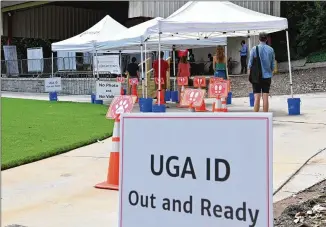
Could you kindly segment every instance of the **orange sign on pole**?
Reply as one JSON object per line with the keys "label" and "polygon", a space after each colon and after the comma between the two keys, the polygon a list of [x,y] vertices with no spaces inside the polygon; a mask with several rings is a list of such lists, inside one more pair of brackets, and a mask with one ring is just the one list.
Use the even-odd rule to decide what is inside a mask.
{"label": "orange sign on pole", "polygon": [[210,77],[209,82],[210,84],[223,81],[225,80],[223,78],[215,77]]}
{"label": "orange sign on pole", "polygon": [[138,85],[138,81],[139,83],[138,78],[130,78],[129,80],[129,84],[132,85]]}
{"label": "orange sign on pole", "polygon": [[[157,84],[158,86],[159,82],[159,78],[155,77],[154,80],[156,85]],[[160,80],[161,84],[165,84],[164,81],[163,77],[162,79],[161,77]]]}
{"label": "orange sign on pole", "polygon": [[132,111],[134,103],[133,97],[132,96],[122,95],[124,96],[119,96],[114,98],[107,112],[106,117],[108,119],[116,119],[117,117],[118,116],[123,113],[129,113]]}
{"label": "orange sign on pole", "polygon": [[117,82],[124,83],[125,82],[125,78],[121,76],[119,76],[115,79],[117,79]]}
{"label": "orange sign on pole", "polygon": [[191,105],[193,107],[200,107],[202,104],[205,94],[205,90],[199,89],[192,89],[186,88],[184,94],[182,97],[180,102],[180,106],[187,106],[187,107]]}
{"label": "orange sign on pole", "polygon": [[228,95],[228,86],[227,82],[224,81],[220,82],[210,83],[209,88],[209,96],[210,98],[214,98],[218,96],[223,97],[227,97]]}
{"label": "orange sign on pole", "polygon": [[187,86],[188,84],[188,77],[177,77],[177,82],[178,86]]}
{"label": "orange sign on pole", "polygon": [[206,78],[204,77],[199,76],[195,76],[193,80],[194,84],[194,88],[195,87],[197,88],[206,87]]}

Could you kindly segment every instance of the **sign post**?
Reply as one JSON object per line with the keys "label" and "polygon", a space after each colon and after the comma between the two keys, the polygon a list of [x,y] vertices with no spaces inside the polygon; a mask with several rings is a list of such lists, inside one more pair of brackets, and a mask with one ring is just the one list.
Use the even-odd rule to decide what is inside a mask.
{"label": "sign post", "polygon": [[105,100],[112,99],[116,96],[120,95],[121,91],[121,84],[120,82],[102,81],[96,81],[96,99],[101,100]]}
{"label": "sign post", "polygon": [[[262,227],[273,227],[273,219],[272,183],[273,179],[272,162],[272,113],[177,113],[147,114],[131,113],[121,115],[120,179],[119,192],[120,197],[119,216],[119,227],[132,227],[136,226],[149,227],[178,227],[182,226],[193,227],[203,226]],[[158,135],[166,135],[173,127],[176,137],[170,137],[170,143],[166,143],[166,138]],[[255,131],[255,146],[252,146],[252,131]],[[237,138],[237,142],[233,142],[225,138]],[[147,143],[138,143],[145,138]],[[140,124],[142,133],[138,133]]]}
{"label": "sign post", "polygon": [[52,77],[50,78],[46,78],[44,82],[45,88],[45,92],[49,92],[49,101],[58,101],[57,92],[62,90],[61,82],[61,78],[59,77]]}

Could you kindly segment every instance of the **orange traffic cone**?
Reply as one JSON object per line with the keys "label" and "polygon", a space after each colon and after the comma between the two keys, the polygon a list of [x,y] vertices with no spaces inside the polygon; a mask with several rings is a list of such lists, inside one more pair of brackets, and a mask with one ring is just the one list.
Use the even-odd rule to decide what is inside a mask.
{"label": "orange traffic cone", "polygon": [[223,97],[221,103],[222,104],[221,108],[221,112],[228,112],[227,107],[227,102],[225,97]]}
{"label": "orange traffic cone", "polygon": [[95,185],[95,188],[104,189],[118,190],[119,188],[119,148],[120,138],[119,134],[120,130],[120,120],[118,115],[115,120],[112,139],[112,150],[110,154],[109,161],[108,172],[106,181]]}
{"label": "orange traffic cone", "polygon": [[188,111],[191,112],[195,112],[195,108],[193,107],[193,103],[190,103],[189,108],[188,106]]}
{"label": "orange traffic cone", "polygon": [[138,103],[138,98],[137,85],[133,84],[132,87],[131,95],[136,96],[136,99],[135,103]]}
{"label": "orange traffic cone", "polygon": [[[159,91],[158,89],[157,94],[157,99],[156,104],[162,105],[166,104],[165,99],[165,90],[164,90]],[[160,99],[160,103],[159,101]]]}
{"label": "orange traffic cone", "polygon": [[183,84],[180,90],[179,97],[179,104],[177,104],[177,107],[180,108],[186,108],[186,106],[181,106],[180,104],[185,91],[185,86],[184,88]]}
{"label": "orange traffic cone", "polygon": [[200,107],[197,107],[195,108],[196,112],[206,112],[207,111],[204,99],[203,99],[202,103]]}
{"label": "orange traffic cone", "polygon": [[222,106],[221,97],[218,95],[216,98],[216,100],[213,104],[212,112],[221,112],[222,110]]}

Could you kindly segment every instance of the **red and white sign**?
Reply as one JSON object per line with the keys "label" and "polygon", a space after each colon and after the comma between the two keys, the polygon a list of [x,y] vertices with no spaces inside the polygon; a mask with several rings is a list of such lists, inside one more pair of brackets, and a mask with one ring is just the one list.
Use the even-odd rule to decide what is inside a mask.
{"label": "red and white sign", "polygon": [[205,94],[205,90],[199,89],[193,89],[187,88],[184,93],[181,99],[180,106],[188,106],[192,105],[194,107],[200,107],[204,98]]}
{"label": "red and white sign", "polygon": [[132,111],[134,103],[133,98],[132,96],[122,95],[124,96],[119,96],[114,98],[107,112],[106,117],[108,119],[114,119],[123,113],[129,113]]}
{"label": "red and white sign", "polygon": [[205,77],[197,76],[196,77],[195,76],[193,80],[194,84],[194,87],[200,87],[198,88],[202,87],[206,87],[206,79]]}
{"label": "red and white sign", "polygon": [[117,82],[124,83],[125,82],[125,78],[121,76],[119,76],[115,79],[117,79]]}
{"label": "red and white sign", "polygon": [[177,82],[178,86],[184,86],[188,85],[188,77],[177,77]]}
{"label": "red and white sign", "polygon": [[209,96],[210,98],[214,98],[219,95],[219,96],[223,97],[227,97],[228,95],[228,83],[224,81],[223,82],[219,82],[211,83],[209,86]]}
{"label": "red and white sign", "polygon": [[129,84],[132,85],[138,85],[138,81],[139,83],[138,78],[130,78],[129,80]]}
{"label": "red and white sign", "polygon": [[225,80],[223,78],[215,77],[210,77],[209,82],[210,84],[218,82],[221,82]]}
{"label": "red and white sign", "polygon": [[[159,78],[157,77],[154,78],[155,84],[159,84]],[[165,84],[164,79],[162,78],[160,78],[160,82],[161,84]]]}

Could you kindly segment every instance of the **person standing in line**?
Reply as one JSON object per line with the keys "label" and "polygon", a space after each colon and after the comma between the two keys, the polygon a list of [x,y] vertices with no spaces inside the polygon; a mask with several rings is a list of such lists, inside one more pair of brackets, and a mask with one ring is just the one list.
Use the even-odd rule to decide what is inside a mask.
{"label": "person standing in line", "polygon": [[247,73],[247,58],[248,48],[246,42],[245,44],[245,40],[242,40],[241,45],[241,50],[238,52],[240,52],[241,66],[241,74],[245,73],[246,75]]}
{"label": "person standing in line", "polygon": [[254,112],[258,112],[260,108],[261,93],[263,98],[263,111],[268,113],[269,109],[269,94],[271,83],[272,78],[275,65],[275,56],[274,49],[266,44],[268,38],[266,33],[259,33],[259,39],[260,43],[256,46],[251,49],[250,54],[248,65],[249,70],[249,74],[252,69],[253,65],[254,59],[257,59],[257,54],[256,48],[258,48],[258,52],[260,60],[260,64],[258,62],[258,69],[261,76],[257,82],[252,82],[253,92],[255,97]]}
{"label": "person standing in line", "polygon": [[131,62],[132,63],[129,63],[127,67],[127,71],[131,79],[132,78],[138,78],[139,80],[139,67],[137,63],[136,62],[137,58],[136,60],[136,57],[132,57]]}
{"label": "person standing in line", "polygon": [[[130,78],[137,78],[139,82],[139,67],[137,63],[136,62],[136,57],[132,57],[131,62],[132,63],[129,63],[127,67],[127,71],[129,75]],[[129,93],[130,95],[131,93],[132,86],[130,84]]]}
{"label": "person standing in line", "polygon": [[213,62],[214,76],[217,77],[225,79],[227,79],[226,66],[226,60],[224,48],[223,46],[218,46],[216,50],[216,54],[213,59]]}
{"label": "person standing in line", "polygon": [[[190,65],[188,61],[187,60],[187,56],[182,56],[178,65],[178,71],[177,76],[180,77],[186,77],[188,78],[188,82],[189,84],[190,70]],[[178,86],[178,89],[179,99],[180,101],[181,87],[182,86]]]}
{"label": "person standing in line", "polygon": [[[160,55],[160,59],[155,60],[153,63],[154,75],[154,79],[157,78],[158,80],[159,76],[159,60],[161,63],[161,77],[164,81],[164,84],[161,84],[161,90],[165,90],[166,88],[167,79],[166,78],[166,74],[169,69],[169,64],[163,59],[164,57],[164,52],[161,52]],[[156,84],[156,90],[158,90],[158,84]]]}

